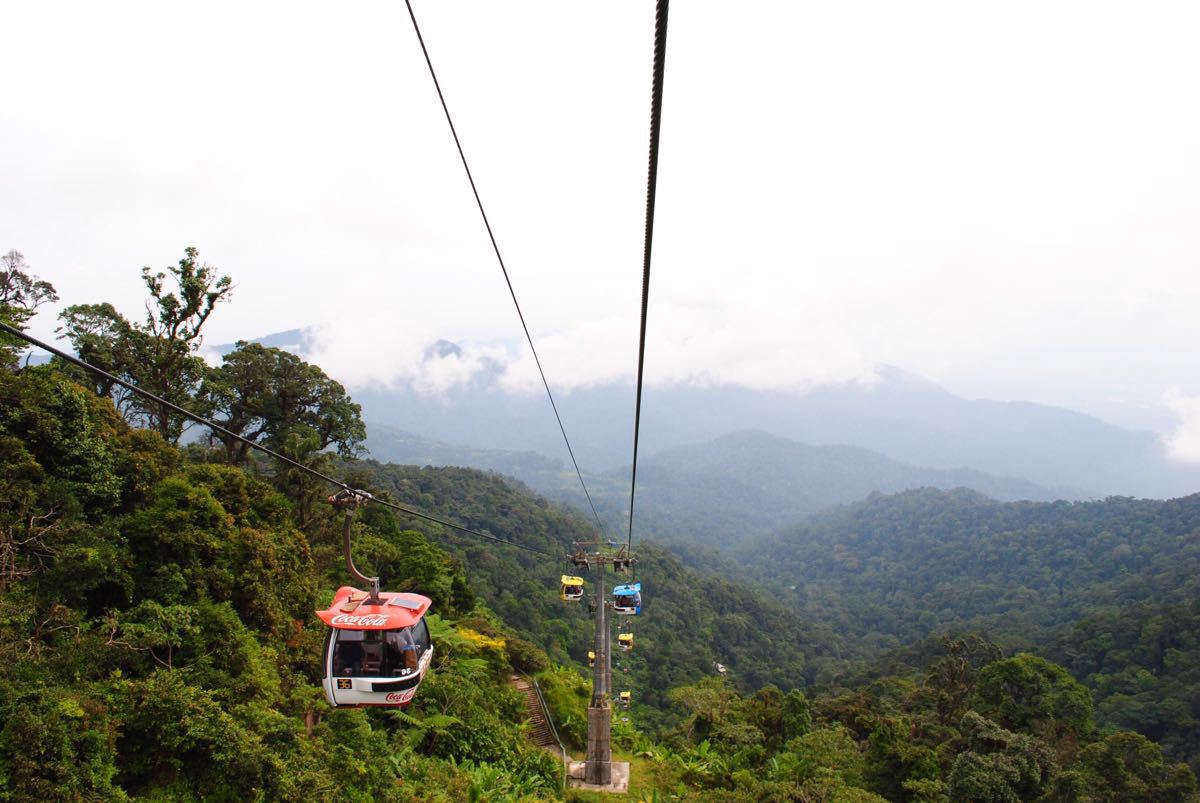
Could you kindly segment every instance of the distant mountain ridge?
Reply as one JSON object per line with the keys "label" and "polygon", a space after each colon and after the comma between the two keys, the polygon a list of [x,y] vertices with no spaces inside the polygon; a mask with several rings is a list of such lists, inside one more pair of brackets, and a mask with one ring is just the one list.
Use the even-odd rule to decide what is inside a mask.
{"label": "distant mountain ridge", "polygon": [[[1183,495],[1200,488],[1200,467],[1177,464],[1168,459],[1159,435],[1123,429],[1077,412],[1031,403],[962,399],[927,381],[885,367],[874,386],[854,383],[819,387],[807,393],[755,390],[739,387],[651,387],[645,395],[642,424],[644,454],[651,454],[745,430],[759,430],[807,444],[859,446],[907,464],[953,470],[965,467],[1000,476],[1021,477],[1044,487],[1085,489],[1092,493],[1166,498]],[[438,397],[426,396],[406,387],[355,392],[369,418],[437,439],[485,448],[536,452],[565,459],[561,438],[544,397],[508,394],[483,380]],[[629,463],[633,401],[632,387],[607,384],[560,394],[557,402],[584,470],[603,471]]]}
{"label": "distant mountain ridge", "polygon": [[[930,382],[891,366],[879,366],[875,382],[826,385],[808,391],[758,390],[737,386],[651,386],[645,393],[642,422],[642,454],[651,454],[745,430],[759,430],[806,444],[859,446],[911,465],[950,470],[966,467],[1002,477],[1020,477],[1047,488],[1076,488],[1100,495],[1175,497],[1200,489],[1200,466],[1176,464],[1167,458],[1160,435],[1124,429],[1074,411],[1032,403],[963,399]],[[419,392],[411,383],[351,390],[367,419],[439,441],[481,449],[539,453],[558,460],[567,460],[561,437],[544,395],[507,392],[500,384],[504,366],[491,359],[467,381],[440,395]],[[602,473],[630,462],[633,402],[632,384],[611,383],[558,392],[558,405],[582,468]],[[426,349],[423,360],[457,359],[458,345],[441,340]],[[296,330],[273,337],[295,343],[307,333]]]}
{"label": "distant mountain ridge", "polygon": [[[752,533],[777,529],[834,506],[861,500],[874,493],[890,493],[927,487],[941,489],[967,488],[999,501],[1077,499],[1088,495],[1076,489],[1050,489],[1019,478],[1000,477],[969,469],[934,469],[908,465],[863,448],[840,445],[811,446],[759,431],[732,433],[704,443],[675,448],[648,458],[639,469],[638,505],[658,526],[672,529],[654,534],[666,542],[684,537],[711,546],[737,545]],[[628,478],[627,471],[607,473],[614,478]]]}
{"label": "distant mountain ridge", "polygon": [[[729,434],[704,443],[685,446],[647,457],[639,468],[638,510],[639,531],[664,541],[706,546],[730,547],[753,535],[773,531],[821,510],[865,498],[876,491],[885,493],[927,487],[946,489],[966,487],[998,500],[1080,498],[1086,494],[1072,489],[1049,489],[1021,479],[997,477],[969,469],[930,469],[907,465],[862,448],[843,446],[809,446],[762,432],[752,431]],[[452,446],[374,423],[368,425],[368,446],[376,459],[403,464],[468,467],[505,473],[560,501],[582,506],[577,479],[568,467],[532,452],[520,453]],[[605,520],[616,523],[627,518],[629,467],[585,476],[593,499]]]}
{"label": "distant mountain ridge", "polygon": [[462,467],[502,473],[538,488],[544,487],[555,488],[564,469],[563,463],[532,451],[521,452],[491,449],[484,449],[453,445],[427,438],[386,425],[367,421],[369,456],[384,462],[406,465],[442,467]]}

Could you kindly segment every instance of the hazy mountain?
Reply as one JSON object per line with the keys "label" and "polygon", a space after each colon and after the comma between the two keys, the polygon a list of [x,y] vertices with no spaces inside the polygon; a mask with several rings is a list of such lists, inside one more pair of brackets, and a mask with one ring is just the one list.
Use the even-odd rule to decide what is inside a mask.
{"label": "hazy mountain", "polygon": [[[1167,460],[1159,434],[1120,428],[1079,412],[1026,402],[1002,402],[961,398],[932,383],[892,367],[882,366],[876,382],[827,385],[807,392],[758,390],[733,386],[648,387],[643,400],[642,454],[651,454],[745,430],[759,430],[804,443],[857,446],[912,465],[944,469],[970,468],[998,476],[1021,477],[1045,487],[1086,489],[1090,493],[1164,497],[1179,496],[1200,488],[1200,467],[1179,465]],[[392,387],[353,390],[367,419],[439,441],[481,449],[539,453],[560,461],[568,459],[545,394],[505,392],[498,384],[504,365],[487,359],[469,381],[441,394],[422,393],[402,381]],[[587,471],[602,472],[625,465],[630,461],[634,389],[629,384],[608,384],[558,393],[559,408],[581,465]],[[425,352],[425,362],[458,357],[457,346],[443,340]],[[293,331],[271,338],[303,345],[304,332]]]}
{"label": "hazy mountain", "polygon": [[[758,431],[733,433],[708,442],[680,447],[647,457],[639,467],[638,531],[665,540],[725,547],[753,534],[780,528],[819,510],[865,498],[873,492],[891,492],[924,487],[973,489],[998,500],[1078,498],[1085,494],[1071,489],[1049,489],[1021,479],[997,477],[969,469],[943,470],[907,465],[862,448],[842,446],[810,446]],[[412,465],[461,466],[497,471],[515,477],[551,497],[583,506],[577,479],[569,467],[533,452],[522,453],[453,446],[374,423],[368,425],[368,446],[375,459]],[[629,467],[585,475],[593,499],[605,520],[612,526],[628,517]]]}
{"label": "hazy mountain", "polygon": [[[875,492],[887,493],[924,487],[947,489],[966,487],[998,500],[1050,500],[1085,496],[1074,489],[1049,489],[1021,479],[995,476],[970,469],[929,469],[902,463],[863,448],[846,446],[811,446],[758,431],[732,433],[704,443],[681,447],[655,455],[639,467],[637,499],[638,512],[648,517],[658,539],[681,539],[717,546],[736,544],[753,532],[779,528],[823,509],[863,499]],[[606,475],[627,484],[628,469]],[[610,504],[605,485],[592,494]],[[624,511],[627,487],[622,486],[623,495],[618,498]]]}
{"label": "hazy mountain", "polygon": [[[303,356],[310,351],[313,345],[314,330],[307,329],[294,329],[271,334],[256,338],[250,338],[250,341],[268,347],[277,348]],[[235,348],[236,343],[224,343],[211,346],[212,350],[221,355],[227,354]]]}
{"label": "hazy mountain", "polygon": [[[1100,495],[1177,496],[1200,487],[1200,468],[1174,464],[1166,458],[1160,436],[1153,433],[1126,430],[1076,412],[1032,403],[961,399],[931,383],[887,367],[875,385],[849,384],[822,387],[805,394],[731,387],[655,387],[646,392],[643,413],[643,448],[647,454],[707,440],[736,431],[753,429],[807,443],[858,446],[910,464],[950,470],[965,466],[996,475],[1022,477],[1043,486],[1081,488]],[[547,400],[541,397],[506,394],[484,379],[479,379],[442,397],[425,396],[408,389],[356,392],[369,418],[442,440],[495,449],[533,451],[566,458]],[[562,394],[559,405],[582,466],[593,471],[615,468],[630,461],[632,388],[609,385]]]}
{"label": "hazy mountain", "polygon": [[382,462],[419,466],[456,466],[499,472],[518,479],[536,488],[557,488],[566,476],[575,481],[574,474],[564,475],[564,464],[533,451],[520,452],[491,449],[484,449],[453,445],[427,438],[383,424],[367,421],[368,435],[367,444],[371,457]]}

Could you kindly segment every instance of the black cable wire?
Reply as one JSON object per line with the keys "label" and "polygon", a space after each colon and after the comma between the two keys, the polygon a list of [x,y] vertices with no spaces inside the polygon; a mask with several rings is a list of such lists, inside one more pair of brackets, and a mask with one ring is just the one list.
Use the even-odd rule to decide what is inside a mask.
{"label": "black cable wire", "polygon": [[649,288],[658,166],[668,13],[669,0],[658,0],[656,13],[649,150],[643,270],[640,331],[636,393],[632,468],[627,546],[631,546],[633,525],[641,406],[642,399]]}
{"label": "black cable wire", "polygon": [[604,530],[576,459],[540,360],[521,309],[491,226],[483,205],[445,99],[410,0],[405,0],[408,11],[442,107],[477,205],[521,323],[572,462],[600,533]]}
{"label": "black cable wire", "polygon": [[[231,431],[212,421],[191,412],[149,391],[145,390],[79,358],[41,341],[5,323],[0,322],[0,331],[19,338],[72,364],[103,377],[135,393],[145,397],[215,431],[239,441],[282,462],[350,492],[357,490],[336,479]],[[385,500],[371,498],[380,505],[484,539],[504,544],[549,557],[558,557],[550,553],[500,538]]]}

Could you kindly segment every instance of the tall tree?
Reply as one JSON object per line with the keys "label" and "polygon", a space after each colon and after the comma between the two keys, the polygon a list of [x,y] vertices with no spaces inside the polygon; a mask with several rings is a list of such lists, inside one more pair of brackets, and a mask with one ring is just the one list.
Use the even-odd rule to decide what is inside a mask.
{"label": "tall tree", "polygon": [[[131,380],[130,369],[134,363],[132,352],[134,331],[130,323],[109,303],[74,305],[60,313],[61,325],[55,331],[67,337],[79,358],[115,376]],[[127,392],[112,380],[65,363],[59,366],[81,384],[92,387],[99,396],[112,396],[118,410],[125,412]]]}
{"label": "tall tree", "polygon": [[[145,367],[144,386],[158,395],[177,404],[183,404],[194,396],[204,376],[206,366],[196,354],[202,342],[201,331],[217,304],[228,300],[232,290],[232,282],[229,276],[217,276],[215,267],[198,263],[198,249],[188,246],[183,259],[163,273],[144,266],[142,276],[150,295],[147,305],[146,324],[138,329],[141,336],[135,339],[136,357]],[[145,416],[149,426],[169,440],[178,440],[185,422],[163,404],[139,401],[134,404]],[[174,280],[176,287],[174,293],[166,290],[168,277]]]}
{"label": "tall tree", "polygon": [[[302,430],[307,437],[301,439],[315,452],[332,447],[344,457],[353,457],[362,451],[360,445],[366,436],[360,405],[354,403],[341,384],[330,378],[321,369],[284,350],[241,341],[217,369],[210,371],[201,388],[201,401],[223,427],[251,441],[262,441],[278,450],[293,441],[288,437]],[[213,430],[210,436],[224,444],[229,463],[244,463],[249,447],[246,443]]]}
{"label": "tall tree", "polygon": [[[202,330],[218,303],[229,300],[233,285],[229,276],[219,276],[215,267],[200,262],[197,248],[187,247],[183,259],[163,272],[143,267],[141,275],[149,293],[144,323],[130,323],[109,304],[75,305],[63,311],[61,332],[65,333],[78,353],[114,374],[177,405],[187,407],[197,393],[208,369],[197,353],[202,343]],[[99,381],[94,385],[98,391],[112,396],[126,418],[159,432],[166,440],[177,442],[187,422],[167,405],[119,393],[111,382]]]}
{"label": "tall tree", "polygon": [[[29,273],[24,257],[19,251],[11,250],[0,257],[0,321],[23,331],[27,323],[34,315],[38,307],[49,302],[56,302],[58,297],[53,285]],[[14,368],[25,346],[23,342],[4,334],[0,334],[0,366]]]}

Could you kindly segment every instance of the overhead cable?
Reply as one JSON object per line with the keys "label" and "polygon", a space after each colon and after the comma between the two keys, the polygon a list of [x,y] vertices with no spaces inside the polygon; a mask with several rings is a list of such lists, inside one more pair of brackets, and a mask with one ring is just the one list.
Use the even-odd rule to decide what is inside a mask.
{"label": "overhead cable", "polygon": [[574,454],[561,417],[520,306],[511,280],[496,240],[450,113],[410,0],[405,0],[411,20],[457,149],[461,161],[497,260],[501,269],[544,386],[574,468],[596,523],[599,532],[603,533],[603,527]]}
{"label": "overhead cable", "polygon": [[651,115],[646,205],[641,312],[637,375],[633,448],[627,546],[631,546],[633,526],[639,437],[643,384],[648,302],[655,209],[666,45],[669,0],[657,0],[652,80]]}
{"label": "overhead cable", "polygon": [[[204,417],[194,413],[151,392],[143,389],[79,358],[41,341],[10,325],[0,322],[0,331],[19,338],[72,364],[102,377],[154,402],[226,436],[237,440],[277,460],[352,493],[357,492],[347,484],[234,432]],[[557,557],[548,552],[514,542],[442,519],[387,500],[372,498],[376,503],[417,518],[432,522],[484,539],[549,557]]]}

